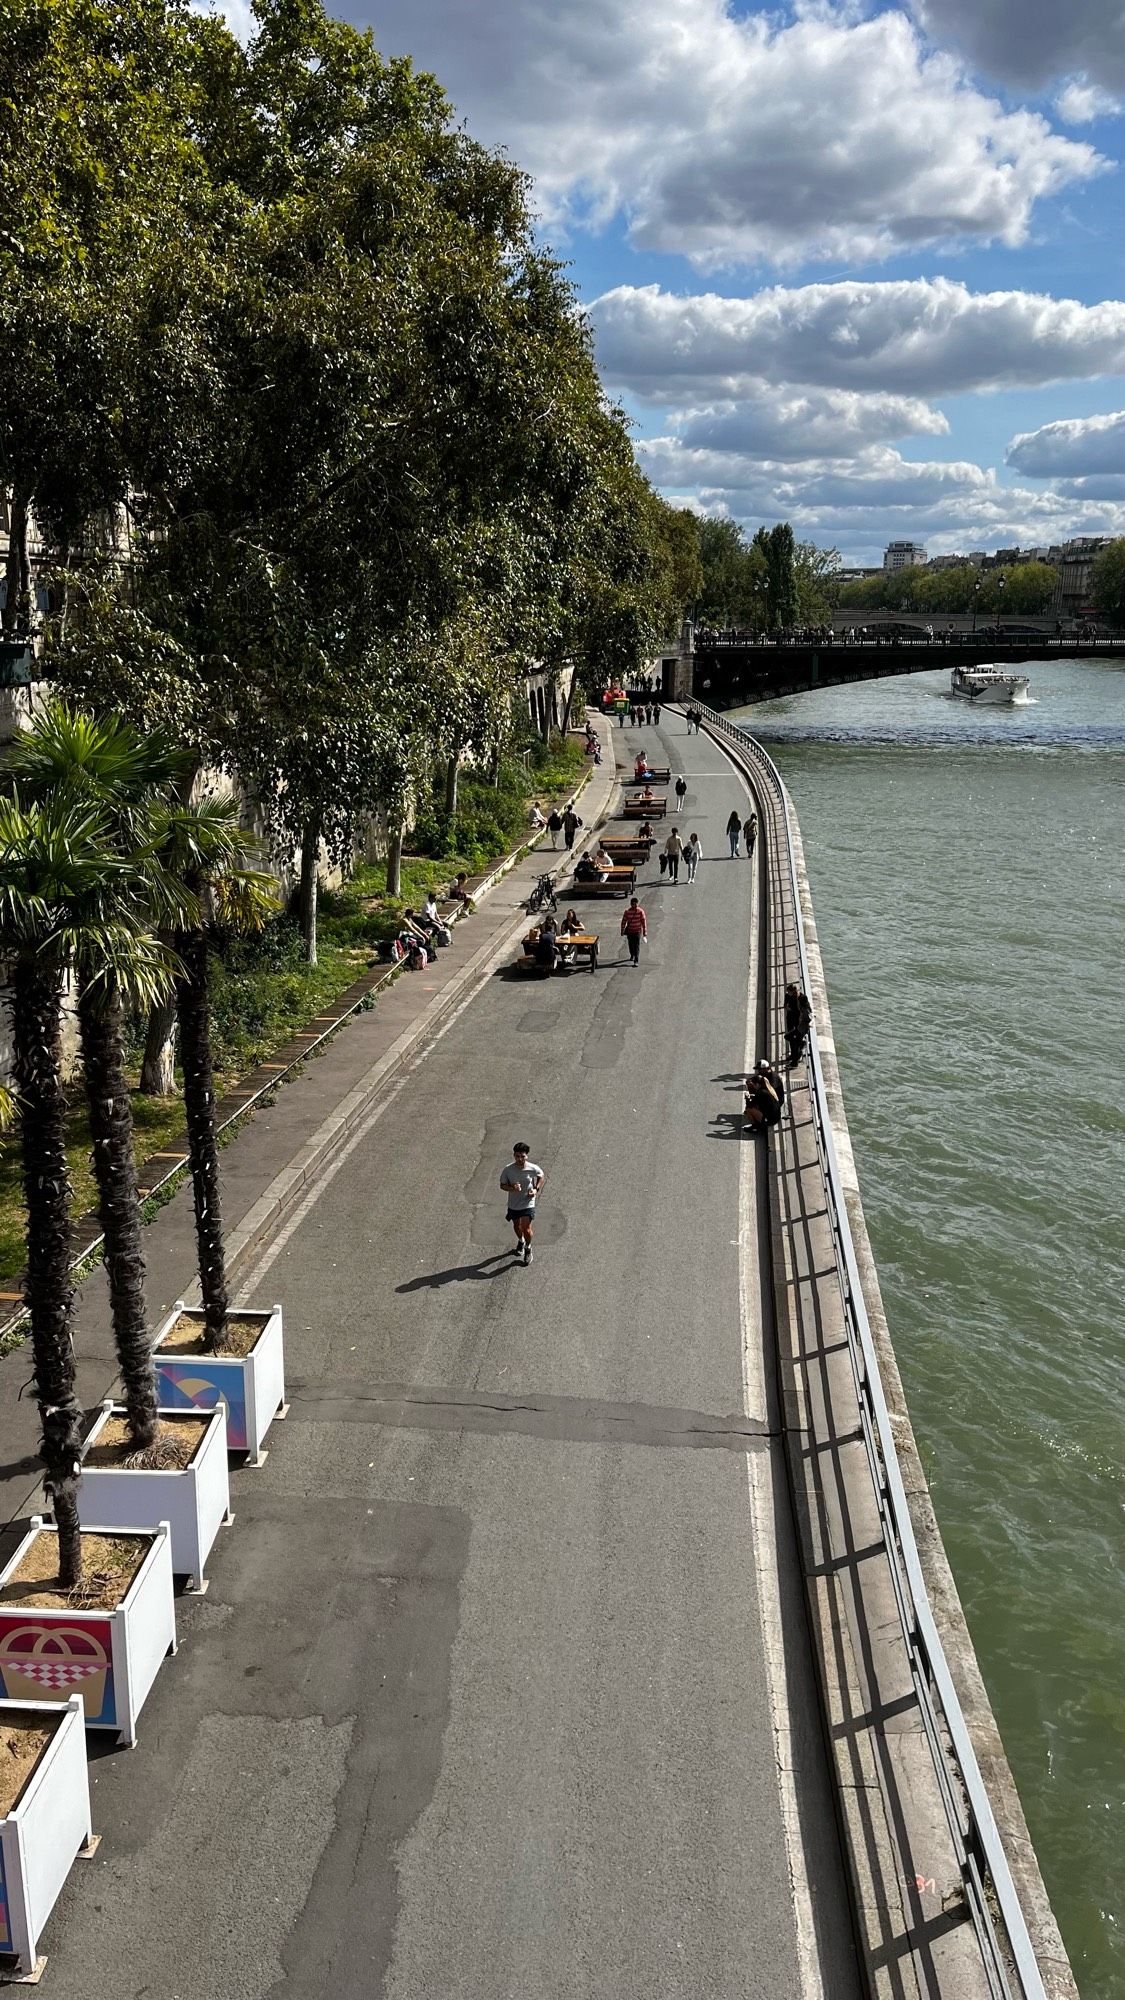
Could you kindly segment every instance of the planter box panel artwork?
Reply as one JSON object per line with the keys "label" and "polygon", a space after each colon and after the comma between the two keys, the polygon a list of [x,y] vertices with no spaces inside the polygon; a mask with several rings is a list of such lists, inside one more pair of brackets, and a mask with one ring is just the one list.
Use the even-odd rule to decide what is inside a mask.
{"label": "planter box panel artwork", "polygon": [[265,1312],[238,1311],[235,1318],[260,1322],[261,1330],[247,1355],[212,1355],[200,1352],[162,1351],[161,1344],[184,1317],[203,1325],[203,1310],[177,1303],[156,1336],[155,1359],[162,1401],[169,1409],[213,1410],[222,1399],[227,1405],[227,1450],[257,1454],[272,1421],[285,1399],[282,1310],[280,1304]]}
{"label": "planter box panel artwork", "polygon": [[[170,1535],[166,1523],[153,1530],[133,1527],[128,1531],[151,1543],[122,1600],[114,1610],[84,1610],[0,1603],[0,1687],[6,1700],[63,1705],[80,1696],[86,1726],[118,1732],[126,1742],[134,1741],[136,1720],[166,1655],[175,1650],[175,1617]],[[31,1528],[0,1576],[0,1586],[8,1581],[39,1534],[54,1535],[55,1530],[34,1516]],[[112,1534],[115,1524],[98,1523],[87,1531]]]}
{"label": "planter box panel artwork", "polygon": [[64,1612],[10,1610],[0,1607],[0,1682],[4,1699],[21,1702],[66,1701],[74,1693],[82,1697],[87,1721],[94,1726],[115,1726],[116,1707],[113,1668],[112,1616],[87,1614],[71,1623]]}

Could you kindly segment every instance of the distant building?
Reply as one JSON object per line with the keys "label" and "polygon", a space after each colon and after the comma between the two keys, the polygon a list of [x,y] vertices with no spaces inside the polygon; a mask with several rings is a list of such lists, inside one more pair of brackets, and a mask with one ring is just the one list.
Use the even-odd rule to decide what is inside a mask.
{"label": "distant building", "polygon": [[957,567],[961,567],[971,564],[972,558],[964,554],[950,553],[929,557],[927,565],[931,571],[943,571]]}
{"label": "distant building", "polygon": [[1061,621],[1095,617],[1096,612],[1092,599],[1093,570],[1097,554],[1113,538],[1104,536],[1077,538],[1063,545],[1053,557],[1058,567],[1058,580],[1050,607],[1051,613]]}
{"label": "distant building", "polygon": [[927,553],[924,546],[911,541],[892,541],[885,548],[883,565],[884,571],[897,571],[905,568],[925,565],[927,561]]}

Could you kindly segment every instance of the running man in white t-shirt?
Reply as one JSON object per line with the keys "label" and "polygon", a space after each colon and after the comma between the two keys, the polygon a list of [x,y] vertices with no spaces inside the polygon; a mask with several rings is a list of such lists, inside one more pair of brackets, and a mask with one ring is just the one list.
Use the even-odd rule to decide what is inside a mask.
{"label": "running man in white t-shirt", "polygon": [[529,1160],[529,1146],[524,1142],[516,1142],[513,1148],[513,1158],[502,1171],[500,1186],[508,1195],[507,1219],[512,1222],[516,1238],[515,1253],[526,1267],[533,1261],[532,1240],[536,1201],[545,1179],[543,1169]]}

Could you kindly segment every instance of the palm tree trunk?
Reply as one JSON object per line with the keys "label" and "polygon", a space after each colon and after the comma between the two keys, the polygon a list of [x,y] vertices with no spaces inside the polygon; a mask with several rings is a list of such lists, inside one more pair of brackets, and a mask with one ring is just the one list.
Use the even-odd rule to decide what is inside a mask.
{"label": "palm tree trunk", "polygon": [[145,1274],[131,1104],[123,1057],[124,1021],[117,991],[92,993],[88,985],[81,985],[78,998],[78,1015],[93,1144],[93,1160],[104,1241],[103,1257],[108,1274],[116,1353],[123,1381],[129,1433],[135,1451],[148,1451],[156,1441],[158,1426],[158,1395],[145,1300]]}
{"label": "palm tree trunk", "polygon": [[320,815],[316,812],[306,823],[302,838],[299,901],[299,918],[303,941],[305,962],[311,965],[317,965],[317,900],[320,836]]}
{"label": "palm tree trunk", "polygon": [[188,976],[177,983],[176,1001],[180,1027],[184,1099],[189,1144],[200,1283],[206,1319],[205,1349],[212,1353],[221,1353],[226,1341],[226,1324],[229,1311],[220,1193],[218,1153],[214,1122],[214,1095],[209,1006],[209,950],[206,934],[201,927],[180,937],[179,954]]}
{"label": "palm tree trunk", "polygon": [[169,1097],[175,1094],[174,1059],[175,1055],[176,999],[172,996],[153,1005],[148,1016],[139,1087],[142,1094],[160,1097]]}
{"label": "palm tree trunk", "polygon": [[70,1271],[70,1188],[65,1149],[65,1098],[62,1085],[61,976],[18,965],[12,974],[14,1069],[21,1105],[22,1166],[27,1220],[27,1267],[24,1296],[31,1318],[35,1392],[41,1419],[41,1455],[58,1531],[60,1587],[73,1589],[81,1573],[81,1543],[77,1502],[77,1475],[83,1415],[75,1393],[75,1367],[71,1331],[73,1292]]}

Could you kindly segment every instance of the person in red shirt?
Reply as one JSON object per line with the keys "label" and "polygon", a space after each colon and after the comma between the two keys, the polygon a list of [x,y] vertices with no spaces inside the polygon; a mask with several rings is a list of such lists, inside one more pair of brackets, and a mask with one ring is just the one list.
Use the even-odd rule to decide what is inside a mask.
{"label": "person in red shirt", "polygon": [[641,939],[647,937],[647,922],[646,915],[635,895],[622,917],[620,931],[627,941],[631,962],[635,965],[639,964]]}

